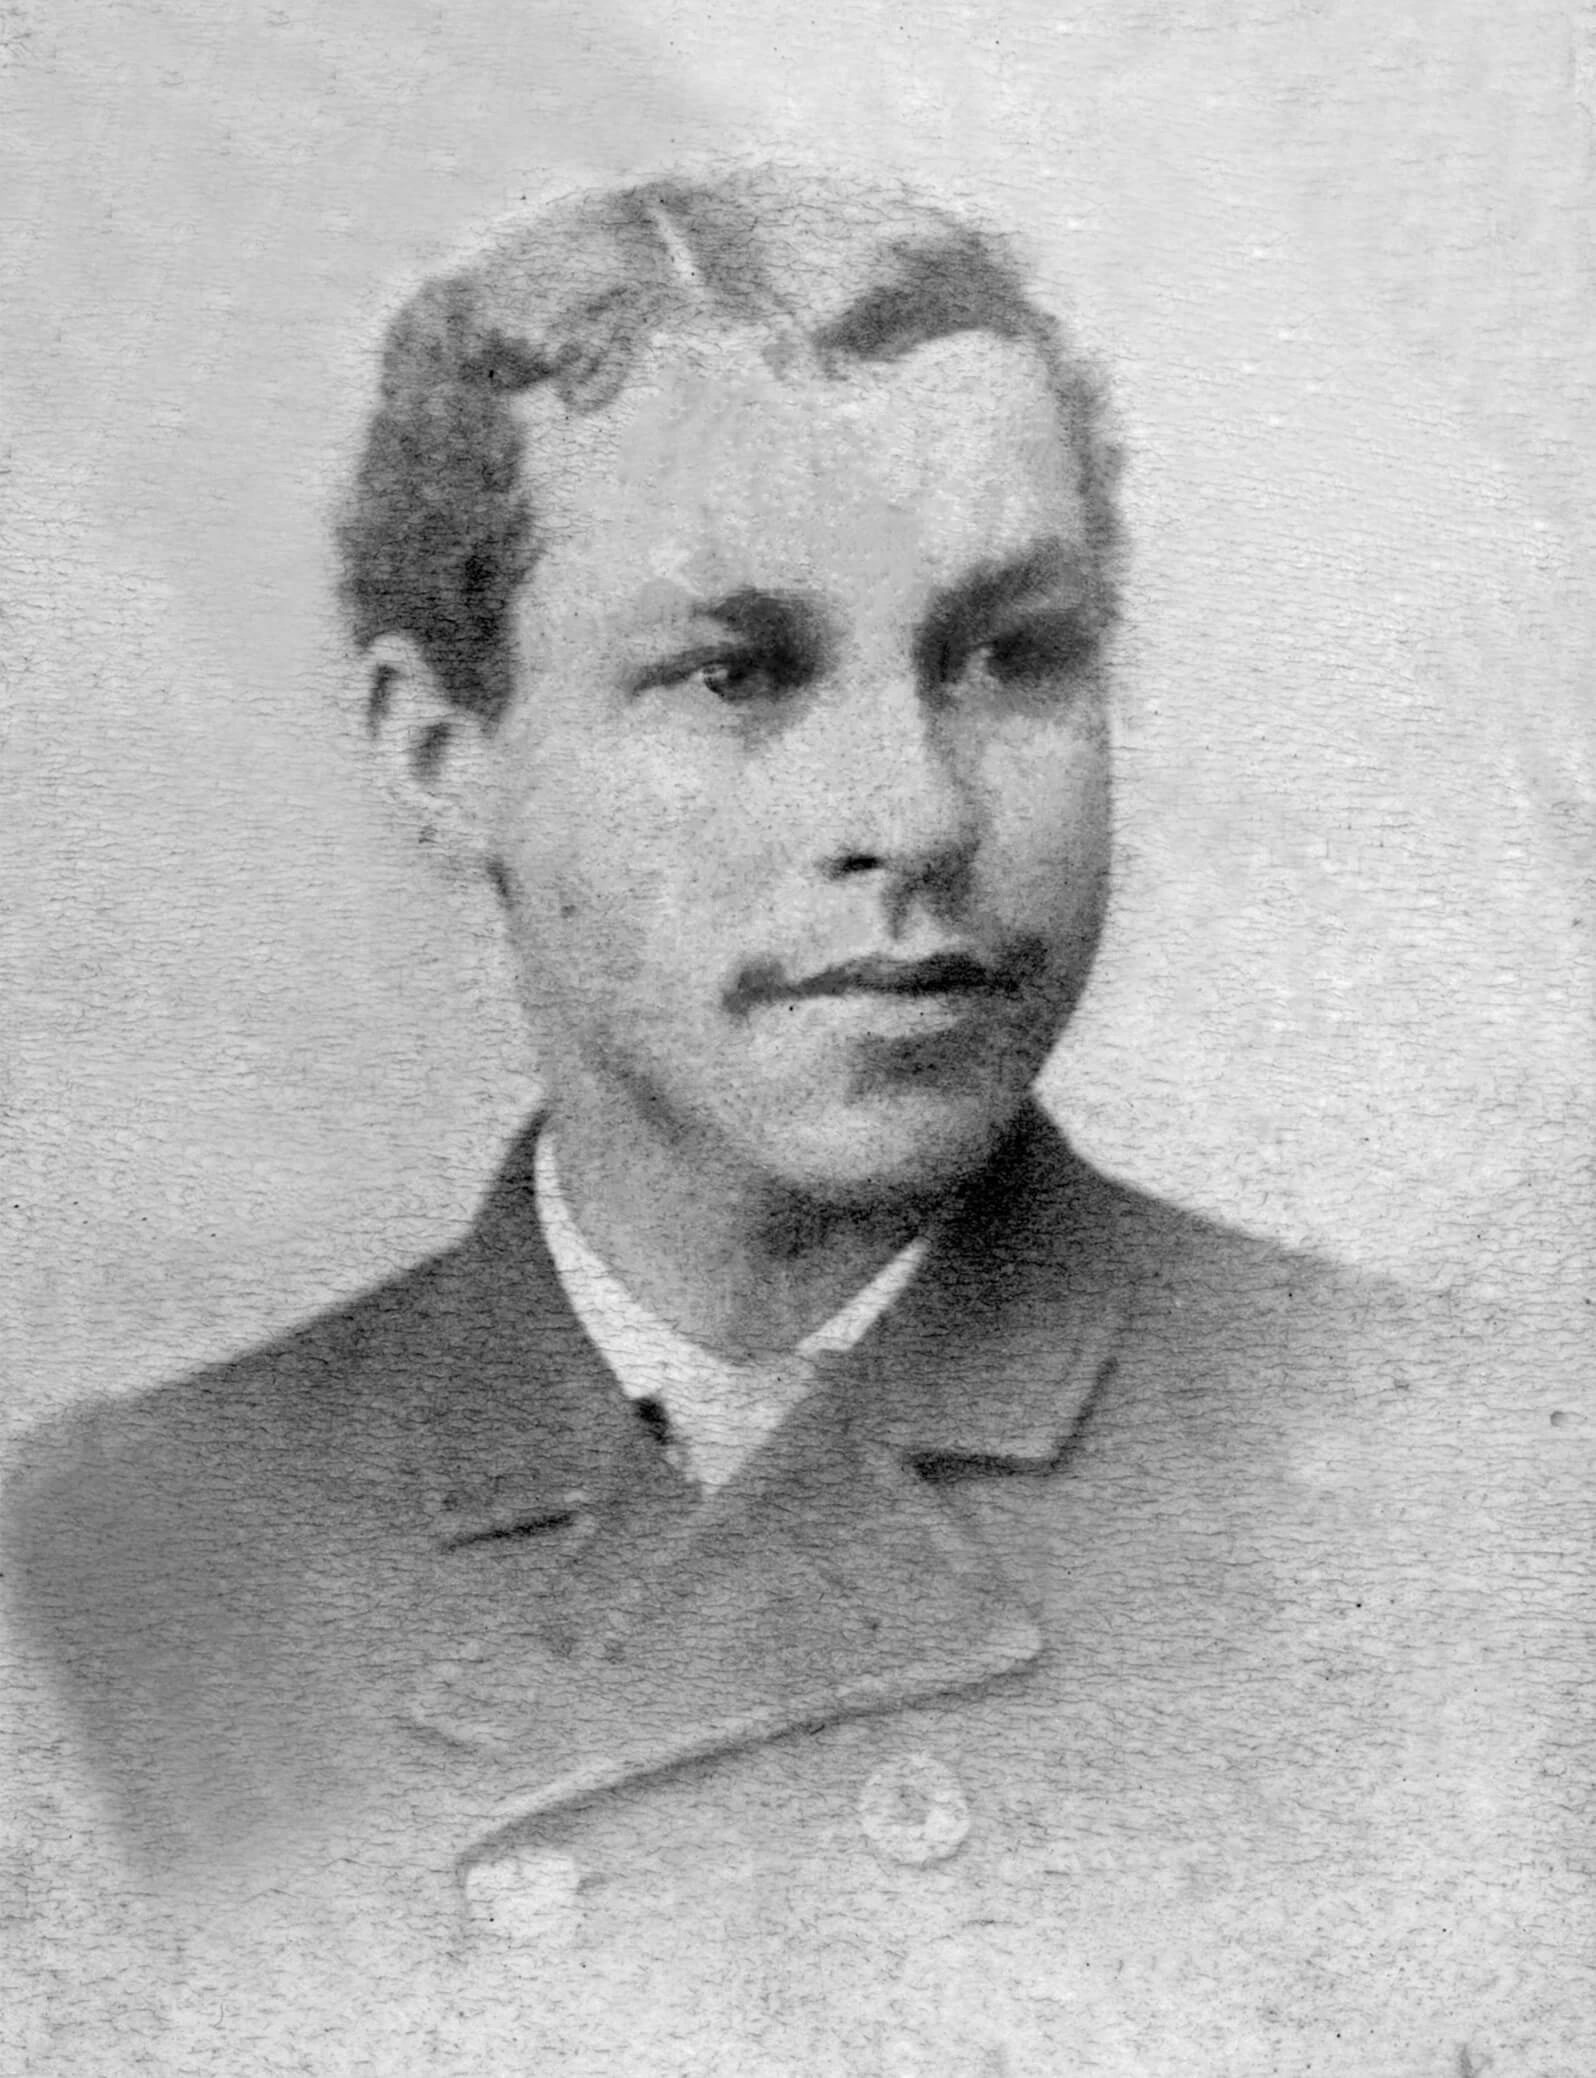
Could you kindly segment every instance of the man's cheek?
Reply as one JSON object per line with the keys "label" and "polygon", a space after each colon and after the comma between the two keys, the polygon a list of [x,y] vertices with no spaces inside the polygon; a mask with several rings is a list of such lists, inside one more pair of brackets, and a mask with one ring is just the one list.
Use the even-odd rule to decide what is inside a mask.
{"label": "man's cheek", "polygon": [[[687,923],[675,891],[661,875],[625,864],[628,854],[617,844],[604,859],[590,861],[585,870],[559,872],[554,879],[561,961],[574,994],[635,999],[635,1007],[645,1012],[653,1006],[653,998],[670,987],[673,951],[685,942]],[[648,857],[646,845],[639,844],[639,858]]]}
{"label": "man's cheek", "polygon": [[1080,802],[1062,801],[1011,829],[1006,842],[999,840],[990,850],[987,862],[987,892],[994,908],[1012,925],[1043,930],[1052,922],[1061,924],[1092,902],[1107,865],[1106,824],[1101,817],[1083,812]]}

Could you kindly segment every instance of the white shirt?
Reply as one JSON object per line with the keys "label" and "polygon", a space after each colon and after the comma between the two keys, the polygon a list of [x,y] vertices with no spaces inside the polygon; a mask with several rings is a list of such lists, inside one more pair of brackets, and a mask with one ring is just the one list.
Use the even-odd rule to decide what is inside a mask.
{"label": "white shirt", "polygon": [[930,1243],[929,1232],[916,1237],[844,1306],[801,1341],[788,1359],[738,1363],[696,1344],[660,1320],[622,1285],[580,1232],[562,1188],[551,1134],[544,1130],[536,1142],[534,1175],[537,1205],[544,1237],[567,1299],[588,1336],[632,1401],[657,1400],[666,1410],[678,1465],[708,1491],[723,1485],[815,1383],[814,1359],[850,1350],[901,1294],[919,1269]]}

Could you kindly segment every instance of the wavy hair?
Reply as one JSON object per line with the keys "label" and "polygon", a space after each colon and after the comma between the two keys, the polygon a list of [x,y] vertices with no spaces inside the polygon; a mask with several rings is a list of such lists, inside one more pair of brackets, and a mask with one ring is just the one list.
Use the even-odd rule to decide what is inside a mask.
{"label": "wavy hair", "polygon": [[1121,530],[1116,491],[1121,452],[1108,431],[1106,384],[1053,316],[1033,302],[1018,264],[1002,239],[914,195],[761,168],[703,180],[668,180],[572,197],[506,229],[473,262],[426,282],[398,312],[386,333],[378,396],[337,531],[341,597],[357,647],[390,633],[412,638],[450,701],[492,725],[503,715],[515,686],[509,608],[538,560],[539,520],[526,467],[527,434],[511,400],[546,384],[570,413],[600,412],[621,392],[651,342],[672,327],[709,320],[801,341],[807,364],[835,376],[851,364],[897,361],[924,343],[969,330],[1028,342],[1042,360],[1078,463],[1097,621],[1104,630],[1117,617]]}

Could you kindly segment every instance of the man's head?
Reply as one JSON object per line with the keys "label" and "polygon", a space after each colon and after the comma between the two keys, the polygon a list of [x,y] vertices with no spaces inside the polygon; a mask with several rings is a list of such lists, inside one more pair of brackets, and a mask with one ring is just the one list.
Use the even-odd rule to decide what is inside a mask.
{"label": "man's head", "polygon": [[366,661],[373,727],[408,797],[481,860],[500,887],[555,1108],[672,1137],[774,1182],[842,1201],[942,1186],[981,1159],[1012,1116],[1085,983],[1107,875],[1108,791],[1103,650],[1114,620],[1118,528],[1099,389],[992,240],[914,198],[760,172],[579,198],[514,229],[471,266],[423,288],[390,329],[380,400],[342,534],[345,597]]}

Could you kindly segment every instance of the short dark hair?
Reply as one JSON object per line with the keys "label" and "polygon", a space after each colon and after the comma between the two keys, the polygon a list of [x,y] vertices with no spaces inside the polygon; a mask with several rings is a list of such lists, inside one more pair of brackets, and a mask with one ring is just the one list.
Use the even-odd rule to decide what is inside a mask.
{"label": "short dark hair", "polygon": [[1097,622],[1104,631],[1117,615],[1121,529],[1116,493],[1121,453],[1107,430],[1105,383],[1053,317],[1030,299],[1021,270],[1003,240],[911,194],[759,168],[704,181],[666,181],[574,197],[509,228],[474,262],[429,281],[398,311],[385,338],[379,394],[337,533],[343,603],[358,647],[391,633],[412,638],[450,701],[493,725],[505,711],[515,682],[508,609],[538,559],[538,522],[524,468],[525,433],[509,399],[545,383],[573,413],[601,411],[621,391],[650,339],[697,314],[796,333],[821,369],[898,359],[930,341],[971,329],[1030,343],[1042,360],[1078,460]]}

